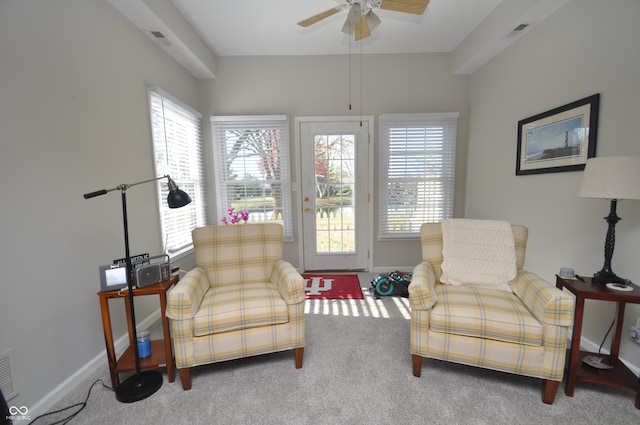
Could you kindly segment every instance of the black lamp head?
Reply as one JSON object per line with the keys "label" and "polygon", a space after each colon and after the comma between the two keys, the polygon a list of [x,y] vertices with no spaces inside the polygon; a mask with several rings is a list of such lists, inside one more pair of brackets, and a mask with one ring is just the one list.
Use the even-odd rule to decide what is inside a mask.
{"label": "black lamp head", "polygon": [[167,197],[167,201],[169,208],[179,208],[187,205],[191,203],[191,199],[187,193],[179,189],[176,183],[167,175],[168,183],[169,193]]}

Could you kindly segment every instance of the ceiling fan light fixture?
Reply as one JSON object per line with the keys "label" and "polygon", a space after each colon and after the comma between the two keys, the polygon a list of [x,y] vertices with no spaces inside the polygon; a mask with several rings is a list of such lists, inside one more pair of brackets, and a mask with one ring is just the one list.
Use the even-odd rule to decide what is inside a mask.
{"label": "ceiling fan light fixture", "polygon": [[362,11],[360,3],[354,3],[351,7],[348,14],[348,21],[353,25],[359,24],[362,18]]}
{"label": "ceiling fan light fixture", "polygon": [[379,17],[372,11],[371,11],[365,15],[365,18],[370,31],[372,31],[378,27],[381,23],[381,21]]}
{"label": "ceiling fan light fixture", "polygon": [[342,28],[342,32],[349,35],[353,35],[354,31],[354,29],[353,31],[354,25],[352,25],[348,18],[347,18]]}

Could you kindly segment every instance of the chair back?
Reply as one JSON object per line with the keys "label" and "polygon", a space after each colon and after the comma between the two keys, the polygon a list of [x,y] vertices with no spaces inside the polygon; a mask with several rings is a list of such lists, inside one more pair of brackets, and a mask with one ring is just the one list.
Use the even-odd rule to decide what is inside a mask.
{"label": "chair back", "polygon": [[[421,239],[422,261],[431,263],[435,274],[436,279],[439,283],[442,273],[441,265],[443,261],[442,250],[443,240],[441,222],[435,223],[423,223],[421,227]],[[515,241],[516,257],[517,270],[522,270],[524,266],[525,257],[528,234],[528,229],[525,225],[512,224],[512,229]]]}
{"label": "chair back", "polygon": [[194,246],[195,265],[205,270],[211,286],[219,286],[238,285],[246,283],[269,282],[275,262],[282,259],[283,241],[283,226],[277,223],[241,224],[208,226],[196,228],[192,231],[192,235]]}

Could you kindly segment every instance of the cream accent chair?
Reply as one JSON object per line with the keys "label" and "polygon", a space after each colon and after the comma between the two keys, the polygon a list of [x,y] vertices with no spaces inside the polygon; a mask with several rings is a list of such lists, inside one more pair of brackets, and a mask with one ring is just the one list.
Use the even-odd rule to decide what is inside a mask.
{"label": "cream accent chair", "polygon": [[520,225],[511,225],[515,240],[517,272],[516,280],[510,286],[513,292],[467,286],[454,286],[442,284],[439,280],[442,274],[441,266],[443,261],[442,250],[443,237],[440,223],[425,223],[421,228],[422,263],[414,269],[409,291],[409,300],[411,308],[410,346],[414,376],[420,377],[423,357],[430,358],[544,379],[543,403],[553,404],[558,387],[563,378],[568,332],[573,320],[574,308],[573,298],[532,273],[523,269],[528,232],[527,227]]}
{"label": "cream accent chair", "polygon": [[184,390],[191,389],[191,368],[195,366],[292,349],[294,350],[296,368],[302,368],[305,339],[304,305],[305,295],[303,279],[292,265],[282,260],[283,230],[281,225],[273,223],[250,224],[242,224],[201,227],[193,230],[192,234],[194,245],[196,267],[187,273],[169,293],[166,314],[171,320],[175,359]]}

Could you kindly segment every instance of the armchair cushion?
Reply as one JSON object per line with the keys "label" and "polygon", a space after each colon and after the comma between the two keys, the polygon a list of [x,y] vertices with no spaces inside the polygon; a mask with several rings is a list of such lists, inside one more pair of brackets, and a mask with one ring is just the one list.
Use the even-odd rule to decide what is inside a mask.
{"label": "armchair cushion", "polygon": [[431,314],[431,330],[438,332],[502,341],[533,346],[541,346],[543,338],[543,326],[528,311],[515,294],[504,291],[498,291],[484,288],[449,286],[438,285],[435,289],[438,301],[433,307]]}
{"label": "armchair cushion", "polygon": [[199,310],[194,317],[194,336],[201,336],[238,330],[287,323],[289,320],[288,307],[275,286],[269,283],[249,283],[233,287],[225,286],[212,288],[206,293]]}

